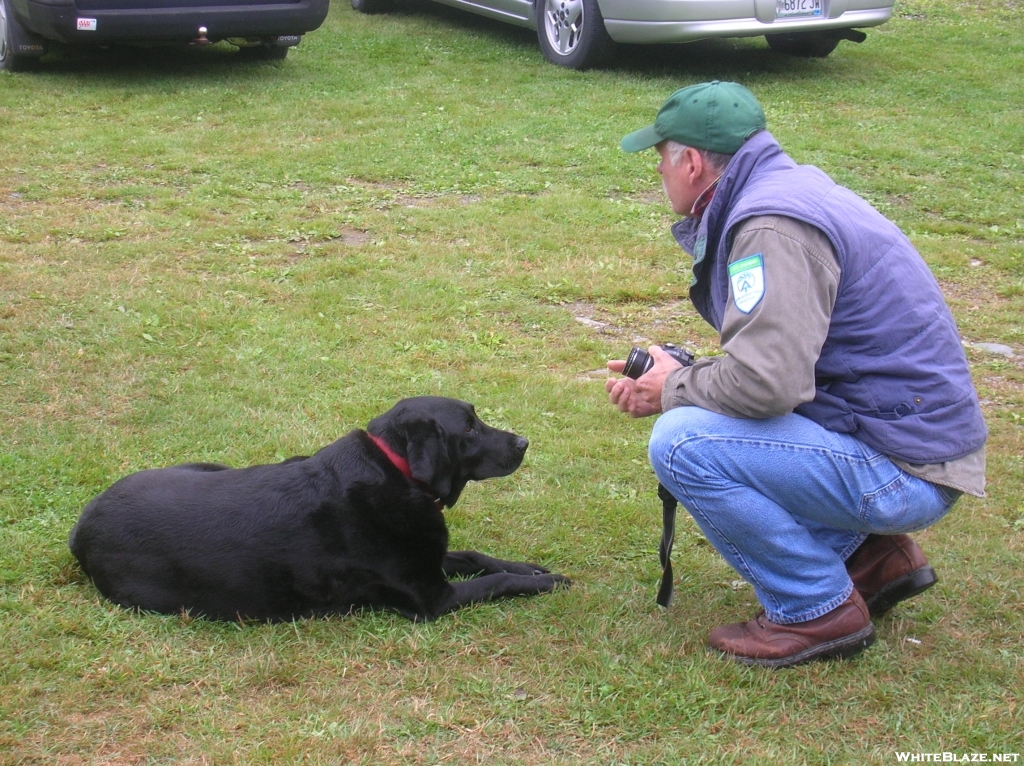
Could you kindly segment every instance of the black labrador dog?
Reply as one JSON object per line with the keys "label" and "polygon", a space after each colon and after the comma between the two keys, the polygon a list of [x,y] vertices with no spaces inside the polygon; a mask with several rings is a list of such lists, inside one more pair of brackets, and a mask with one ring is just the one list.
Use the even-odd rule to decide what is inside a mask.
{"label": "black labrador dog", "polygon": [[429,621],[472,602],[547,592],[570,581],[535,564],[501,561],[474,551],[447,552],[448,533],[441,509],[454,505],[467,482],[509,475],[520,466],[529,443],[524,437],[484,425],[470,404],[439,396],[403,399],[389,411],[309,457],[294,457],[277,464],[234,469],[219,464],[196,463],[138,472],[122,478],[88,504],[70,534],[69,547],[100,592],[118,605],[164,613],[187,613],[212,619],[276,621],[349,612],[361,608],[389,608],[417,621]]}

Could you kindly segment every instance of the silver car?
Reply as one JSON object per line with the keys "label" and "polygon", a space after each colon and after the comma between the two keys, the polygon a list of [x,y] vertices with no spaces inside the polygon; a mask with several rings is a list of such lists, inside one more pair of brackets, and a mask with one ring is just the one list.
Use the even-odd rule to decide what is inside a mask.
{"label": "silver car", "polygon": [[[549,62],[575,69],[584,69],[607,62],[614,54],[617,44],[683,43],[709,38],[765,36],[771,48],[784,54],[811,57],[827,57],[843,39],[861,42],[867,36],[858,29],[883,24],[890,18],[894,0],[436,0],[442,3],[520,26],[536,29],[541,49]],[[391,0],[351,0],[352,8],[366,14],[386,11]]]}

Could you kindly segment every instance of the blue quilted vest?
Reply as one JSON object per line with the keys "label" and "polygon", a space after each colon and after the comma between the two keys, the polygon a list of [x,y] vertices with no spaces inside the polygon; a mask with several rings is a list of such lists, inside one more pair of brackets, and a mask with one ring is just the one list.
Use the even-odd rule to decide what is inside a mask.
{"label": "blue quilted vest", "polygon": [[987,431],[954,320],[928,267],[901,231],[856,194],[838,185],[816,167],[797,165],[766,131],[749,139],[730,162],[703,217],[679,222],[672,230],[679,244],[694,257],[690,296],[699,313],[720,332],[729,293],[728,253],[737,224],[753,216],[782,215],[809,223],[825,233],[834,247],[841,270],[836,301],[825,343],[815,367],[817,396],[794,411],[833,431],[852,435],[886,455],[912,463],[933,464],[961,458],[983,446]]}

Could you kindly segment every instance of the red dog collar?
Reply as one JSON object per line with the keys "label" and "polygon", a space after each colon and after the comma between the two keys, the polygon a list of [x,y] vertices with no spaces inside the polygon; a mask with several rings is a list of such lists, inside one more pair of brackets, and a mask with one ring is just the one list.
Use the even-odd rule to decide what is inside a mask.
{"label": "red dog collar", "polygon": [[407,460],[399,455],[391,449],[389,445],[381,438],[371,434],[367,434],[370,438],[404,476],[410,479],[413,479],[411,469]]}
{"label": "red dog collar", "polygon": [[[414,478],[411,469],[407,460],[398,454],[382,439],[372,434],[366,433],[369,437],[387,457],[390,461],[404,476],[420,486],[433,495],[433,491],[423,482]],[[434,498],[434,503],[438,510],[443,510],[443,504],[439,498]]]}

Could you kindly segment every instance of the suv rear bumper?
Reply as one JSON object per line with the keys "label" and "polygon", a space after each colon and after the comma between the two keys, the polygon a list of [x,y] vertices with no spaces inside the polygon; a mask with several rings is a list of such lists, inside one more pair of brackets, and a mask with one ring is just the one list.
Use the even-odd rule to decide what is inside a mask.
{"label": "suv rear bumper", "polygon": [[763,23],[756,19],[745,19],[714,21],[647,22],[604,19],[609,36],[616,42],[627,44],[654,44],[691,42],[704,39],[728,37],[749,37],[780,33],[817,32],[830,30],[879,26],[890,19],[892,8],[886,8],[869,11],[849,11],[838,18],[809,21],[805,20],[782,20],[771,23]]}
{"label": "suv rear bumper", "polygon": [[103,44],[117,42],[144,43],[187,43],[198,39],[200,26],[207,29],[206,37],[211,43],[227,38],[270,38],[298,36],[317,29],[325,20],[330,0],[298,0],[294,2],[230,4],[226,1],[210,6],[184,5],[177,7],[144,7],[79,10],[73,0],[15,0],[24,27],[42,37],[70,44]]}

